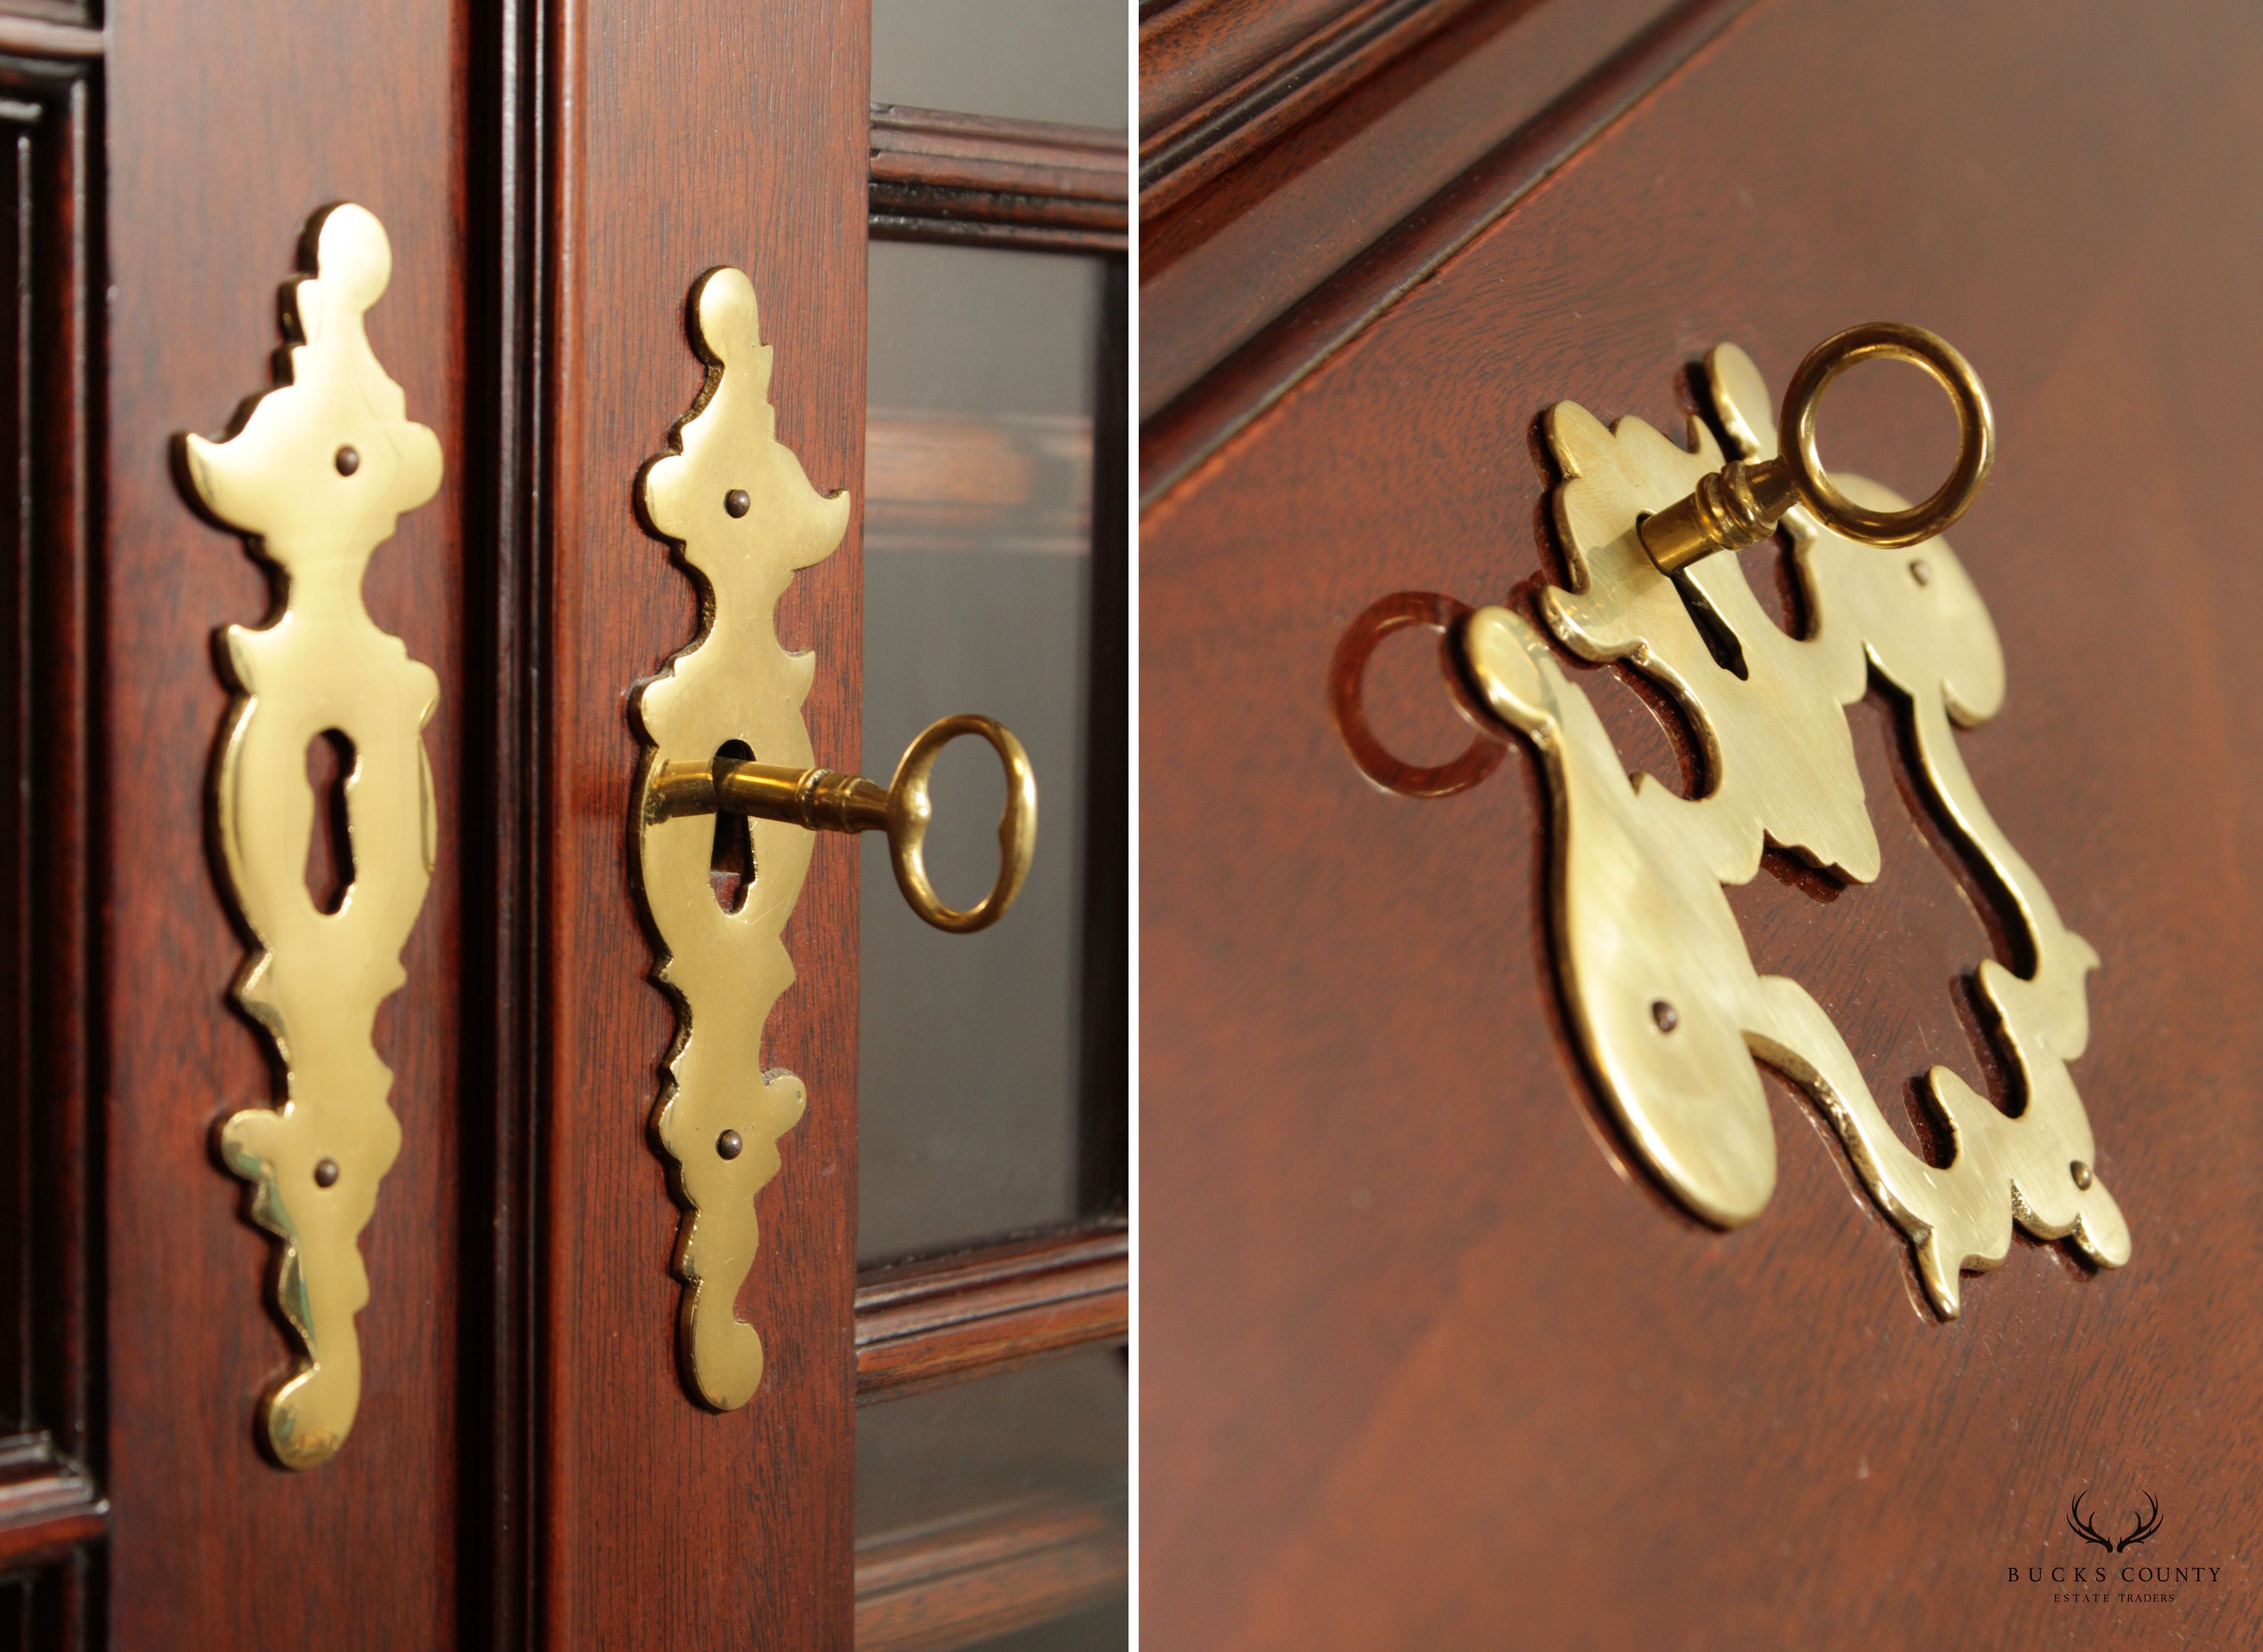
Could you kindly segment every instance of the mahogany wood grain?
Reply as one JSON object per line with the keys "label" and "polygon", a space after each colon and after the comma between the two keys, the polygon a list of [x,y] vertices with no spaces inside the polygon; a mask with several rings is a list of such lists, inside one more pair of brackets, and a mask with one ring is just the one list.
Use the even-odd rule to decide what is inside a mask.
{"label": "mahogany wood grain", "polygon": [[1122,1343],[1129,1328],[1129,1248],[1126,1232],[1119,1228],[1096,1232],[1069,1233],[992,1246],[969,1253],[869,1270],[860,1277],[856,1296],[858,1403],[904,1396],[1012,1368],[1078,1349]]}
{"label": "mahogany wood grain", "polygon": [[1256,0],[1197,0],[1141,29],[1141,219],[1146,223],[1230,168],[1243,162],[1452,21],[1479,0],[1293,0],[1289,5]]}
{"label": "mahogany wood grain", "polygon": [[[94,1459],[108,1500],[106,1644],[124,1648],[173,1643],[190,1629],[202,1647],[440,1647],[459,1639],[457,1338],[462,1123],[478,1104],[458,1086],[459,799],[462,745],[464,328],[462,13],[434,0],[381,7],[258,2],[223,7],[109,7],[101,97],[103,268],[98,588],[85,595],[96,643],[90,847],[100,920],[93,963],[95,1151],[105,1224],[98,1273],[108,1389]],[[177,432],[219,433],[243,397],[271,384],[278,300],[309,213],[338,198],[359,201],[384,222],[393,248],[391,284],[367,319],[374,351],[449,458],[439,496],[403,520],[371,564],[365,594],[373,617],[439,674],[441,706],[423,735],[437,785],[439,867],[402,959],[407,978],[374,1024],[404,1142],[362,1243],[372,1295],[358,1319],[365,1381],[354,1432],[337,1461],[313,1474],[280,1471],[257,1449],[257,1403],[292,1356],[268,1302],[275,1243],[245,1216],[246,1189],[213,1156],[214,1121],[277,1095],[263,1040],[228,998],[244,953],[206,853],[207,774],[231,696],[213,665],[214,633],[268,612],[270,583],[240,539],[204,523],[182,498],[168,458]]]}
{"label": "mahogany wood grain", "polygon": [[1592,6],[1568,0],[1504,0],[1474,11],[1268,151],[1143,230],[1140,412],[1143,422],[1143,497],[1151,498],[1478,231],[1714,33],[1747,0],[1616,0]]}
{"label": "mahogany wood grain", "polygon": [[[2263,710],[2246,668],[2263,602],[2242,478],[2263,446],[2263,335],[2251,314],[2263,271],[2263,28],[2248,8],[2194,5],[2146,22],[2104,4],[1761,0],[1470,236],[1150,508],[1143,519],[1142,1622],[1156,1644],[1197,1646],[2252,1646],[2263,1638],[2255,1561],[2263,1334]],[[1778,388],[1805,348],[1840,325],[1883,315],[1920,321],[1957,342],[1987,380],[2000,439],[1990,487],[1951,537],[1989,604],[2009,660],[2008,703],[1960,745],[1990,806],[2104,964],[2090,983],[2091,1042],[2072,1068],[2136,1246],[2128,1269],[2098,1273],[2024,1237],[1942,1324],[1815,1110],[1773,1079],[1781,1184],[1759,1220],[1727,1236],[1678,1214],[1619,1144],[1565,1033],[1544,923],[1544,802],[1529,750],[1463,797],[1416,803],[1363,781],[1327,721],[1327,662],[1352,617],[1394,589],[1529,605],[1536,581],[1561,578],[1535,419],[1557,399],[1677,429],[1690,363],[1721,338],[1743,343]],[[1874,887],[1835,889],[1773,869],[1734,897],[1759,963],[1795,973],[1829,1006],[1891,1113],[1930,1059],[1991,1082],[1958,978],[1996,944],[1986,913],[1907,811],[1883,703],[1852,712],[1890,869]],[[2113,1509],[2160,1500],[2152,1562],[2221,1569],[2169,1603],[2064,1605],[2024,1570],[2089,1561],[2063,1518],[2083,1490]],[[1905,490],[1926,485],[1940,433],[1849,397],[1826,439]],[[1681,781],[1674,734],[1615,670],[1573,667],[1635,766]],[[1428,762],[1462,745],[1431,666],[1432,724],[1387,707],[1377,729]]]}
{"label": "mahogany wood grain", "polygon": [[1139,27],[1139,119],[1143,139],[1217,98],[1275,61],[1293,58],[1300,47],[1354,16],[1374,11],[1377,0],[1167,0],[1167,4],[1141,5]]}
{"label": "mahogany wood grain", "polygon": [[1059,1498],[1043,1497],[975,1512],[951,1521],[861,1541],[857,1547],[857,1652],[949,1652],[1075,1612],[1120,1593],[1127,1579],[1126,1550],[1119,1512]]}
{"label": "mahogany wood grain", "polygon": [[1127,246],[1129,147],[1123,133],[1104,129],[876,105],[871,113],[871,232],[878,238],[968,242],[1039,250],[1124,251]]}
{"label": "mahogany wood grain", "polygon": [[[869,25],[864,0],[816,0],[749,18],[729,7],[568,3],[553,13],[545,264],[551,350],[545,364],[543,632],[548,663],[537,771],[542,853],[535,894],[543,965],[541,1166],[538,1615],[543,1644],[560,1648],[846,1648],[852,1633],[851,1533],[857,845],[838,837],[821,841],[784,940],[798,974],[767,1028],[763,1058],[806,1081],[807,1115],[781,1143],[783,1171],[760,1194],[760,1251],[738,1309],[763,1334],[766,1372],[750,1403],[719,1416],[690,1398],[676,1361],[679,1284],[670,1274],[679,1213],[647,1129],[676,1026],[630,891],[631,807],[640,748],[625,713],[630,689],[693,640],[700,611],[696,587],[633,511],[633,479],[703,383],[685,332],[686,294],[701,271],[727,263],[751,275],[772,357],[777,430],[819,489],[862,496]],[[860,751],[862,530],[854,513],[840,548],[796,577],[777,610],[780,638],[816,655],[806,717],[819,762],[850,770]]]}

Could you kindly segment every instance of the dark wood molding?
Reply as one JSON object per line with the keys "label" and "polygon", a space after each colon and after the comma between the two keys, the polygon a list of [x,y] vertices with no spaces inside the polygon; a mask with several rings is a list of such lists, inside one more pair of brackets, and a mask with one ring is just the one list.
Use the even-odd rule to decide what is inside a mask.
{"label": "dark wood molding", "polygon": [[[1183,334],[1161,378],[1185,386],[1144,418],[1141,433],[1141,502],[1146,508],[1486,229],[1624,112],[1686,62],[1747,8],[1752,0],[1682,0],[1509,130],[1499,143],[1402,219],[1373,226],[1373,238],[1242,343],[1232,343],[1233,328],[1208,322],[1209,338],[1192,337],[1206,325],[1188,314],[1143,259],[1143,397],[1175,327]],[[1223,357],[1204,364],[1205,352],[1226,344]],[[1187,217],[1205,206],[1206,196],[1190,204]]]}
{"label": "dark wood molding", "polygon": [[1143,220],[1141,251],[1142,332],[1141,417],[1148,417],[1500,147],[1685,0],[1490,0],[1385,65],[1276,142],[1247,157],[1173,208]]}
{"label": "dark wood molding", "polygon": [[871,114],[870,233],[878,238],[952,242],[1057,251],[1123,252],[1128,248],[1129,153],[1125,134],[1103,129],[874,105]]}
{"label": "dark wood molding", "polygon": [[1080,1049],[1079,1209],[1088,1219],[1124,1216],[1129,1207],[1130,862],[1132,795],[1130,617],[1132,601],[1129,340],[1129,270],[1119,259],[1104,270],[1098,344],[1091,498],[1091,558],[1082,933],[1083,958]]}
{"label": "dark wood molding", "polygon": [[[105,1506],[88,1466],[102,1461],[101,1151],[98,947],[102,929],[95,752],[104,738],[91,501],[102,369],[94,284],[100,260],[99,121],[93,67],[83,54],[0,55],[0,131],[9,152],[0,256],[11,293],[0,371],[0,464],[8,477],[0,607],[8,685],[0,718],[0,766],[9,802],[0,811],[0,878],[11,891],[0,942],[0,1038],[9,1051],[0,1103],[0,1571],[47,1565],[104,1536]],[[52,1645],[80,1647],[90,1596],[86,1567],[56,1565],[40,1585]]]}
{"label": "dark wood molding", "polygon": [[1288,6],[1247,0],[1190,0],[1141,27],[1140,215],[1143,222],[1160,214],[1228,169],[1257,153],[1442,29],[1481,0],[1311,0]]}
{"label": "dark wood molding", "polygon": [[858,1403],[913,1394],[1024,1365],[1076,1349],[1119,1342],[1128,1334],[1128,1233],[1115,1225],[1012,1242],[958,1255],[865,1270],[855,1293]]}
{"label": "dark wood molding", "polygon": [[104,1536],[108,1505],[82,1465],[55,1452],[49,1436],[42,1433],[0,1440],[0,1572],[13,1571],[47,1562]]}
{"label": "dark wood molding", "polygon": [[1160,4],[1150,2],[1141,7],[1139,34],[1139,114],[1143,153],[1152,147],[1158,134],[1176,126],[1267,66],[1294,56],[1301,47],[1340,25],[1346,17],[1375,9],[1376,0],[1166,0]]}
{"label": "dark wood molding", "polygon": [[466,540],[490,549],[466,568],[465,693],[460,704],[467,746],[494,759],[465,770],[465,911],[459,1080],[465,1093],[488,1097],[483,1120],[464,1132],[459,1413],[465,1439],[459,1475],[466,1515],[459,1524],[459,1642],[509,1652],[537,1644],[539,1344],[537,1219],[541,1136],[539,1008],[544,963],[538,891],[546,837],[536,773],[546,734],[542,692],[548,657],[545,537],[548,283],[543,278],[553,228],[547,212],[555,78],[546,71],[559,22],[544,0],[508,0],[470,14],[474,119],[468,131],[472,256],[466,261],[466,401],[488,439],[463,444]]}
{"label": "dark wood molding", "polygon": [[858,1652],[945,1652],[1053,1620],[1107,1599],[1126,1586],[1128,1568],[1124,1526],[1120,1510],[1057,1498],[1037,1498],[858,1543],[855,1644]]}

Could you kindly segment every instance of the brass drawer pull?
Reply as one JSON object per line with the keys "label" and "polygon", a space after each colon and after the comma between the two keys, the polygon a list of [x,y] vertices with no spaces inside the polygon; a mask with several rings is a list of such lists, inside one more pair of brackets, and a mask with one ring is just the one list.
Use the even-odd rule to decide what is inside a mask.
{"label": "brass drawer pull", "polygon": [[[1933,537],[1952,526],[1975,498],[1993,462],[1993,421],[1984,387],[1970,365],[1951,344],[1925,328],[1905,323],[1874,322],[1847,328],[1818,344],[1797,366],[1784,395],[1782,426],[1792,437],[1779,455],[1765,460],[1738,459],[1701,480],[1690,494],[1638,523],[1642,543],[1660,572],[1672,574],[1714,552],[1740,550],[1771,535],[1787,509],[1804,504],[1840,537],[1876,546],[1901,549]],[[1922,368],[1948,393],[1959,420],[1959,452],[1950,475],[1930,498],[1916,507],[1894,511],[1864,507],[1847,498],[1830,480],[1818,454],[1816,416],[1823,392],[1840,373],[1875,357],[1901,359]]]}
{"label": "brass drawer pull", "polygon": [[[1020,742],[1008,729],[987,717],[962,713],[934,723],[908,746],[886,789],[870,779],[821,768],[730,760],[669,762],[654,773],[647,804],[654,819],[723,812],[835,833],[885,832],[898,885],[915,913],[936,928],[965,934],[990,927],[1009,908],[1027,877],[1038,826],[1035,773]],[[951,909],[936,896],[925,868],[922,847],[933,815],[929,781],[943,747],[962,735],[980,736],[994,747],[1007,773],[1007,800],[999,822],[1000,869],[990,893],[969,910]]]}

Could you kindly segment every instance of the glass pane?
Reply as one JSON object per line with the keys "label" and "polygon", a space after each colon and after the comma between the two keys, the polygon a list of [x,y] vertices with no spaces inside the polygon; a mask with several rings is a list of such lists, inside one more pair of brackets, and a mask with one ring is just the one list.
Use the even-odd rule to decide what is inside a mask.
{"label": "glass pane", "polygon": [[857,1410],[856,1526],[861,1540],[1038,1497],[1119,1508],[1126,1496],[1128,1454],[1128,1365],[1123,1351],[1103,1348]]}
{"label": "glass pane", "polygon": [[871,100],[877,103],[1122,129],[1128,126],[1128,13],[1120,0],[872,0]]}
{"label": "glass pane", "polygon": [[[865,525],[864,772],[885,778],[914,734],[937,718],[965,711],[996,717],[1021,738],[1038,777],[1040,831],[1030,878],[1015,906],[996,927],[972,935],[946,935],[914,918],[895,886],[884,840],[863,840],[860,1255],[877,1259],[1070,1220],[1076,1215],[1087,698],[1090,630],[1092,429],[1101,272],[1095,261],[1039,254],[879,242],[871,247],[871,343]],[[942,898],[960,907],[978,900],[994,877],[1002,782],[995,756],[979,740],[960,740],[936,765],[928,863]]]}
{"label": "glass pane", "polygon": [[1128,1595],[1125,1590],[1128,1394],[1124,1356],[1103,1350],[859,1410],[857,1450],[857,1547],[865,1590],[880,1576],[897,1584],[922,1565],[912,1555],[920,1548],[983,1557],[996,1594],[1033,1603],[1047,1617],[981,1643],[1000,1652],[1095,1652],[1128,1643]]}

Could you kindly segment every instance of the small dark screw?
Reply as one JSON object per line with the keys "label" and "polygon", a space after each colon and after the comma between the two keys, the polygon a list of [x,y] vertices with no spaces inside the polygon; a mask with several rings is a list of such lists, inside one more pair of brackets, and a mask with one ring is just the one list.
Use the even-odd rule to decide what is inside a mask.
{"label": "small dark screw", "polygon": [[1670,1002],[1662,999],[1654,1001],[1652,1006],[1652,1013],[1654,1022],[1661,1032],[1669,1033],[1675,1029],[1679,1021],[1678,1012]]}
{"label": "small dark screw", "polygon": [[726,494],[724,503],[727,513],[734,518],[742,517],[749,511],[751,501],[748,494],[744,489],[734,489]]}
{"label": "small dark screw", "polygon": [[361,462],[360,456],[356,449],[350,445],[340,446],[336,454],[334,462],[336,470],[341,476],[351,476],[358,470]]}
{"label": "small dark screw", "polygon": [[726,1160],[734,1159],[741,1152],[743,1144],[740,1133],[734,1129],[726,1129],[718,1138],[716,1150],[719,1157]]}
{"label": "small dark screw", "polygon": [[1921,559],[1913,560],[1909,564],[1909,572],[1913,581],[1921,587],[1929,584],[1932,574],[1929,564]]}
{"label": "small dark screw", "polygon": [[334,1186],[340,1178],[340,1167],[335,1159],[325,1158],[318,1162],[314,1170],[314,1178],[317,1186],[326,1189]]}
{"label": "small dark screw", "polygon": [[2077,1160],[2071,1163],[2070,1169],[2071,1179],[2078,1188],[2086,1191],[2093,1186],[2093,1176],[2091,1167],[2085,1162]]}

